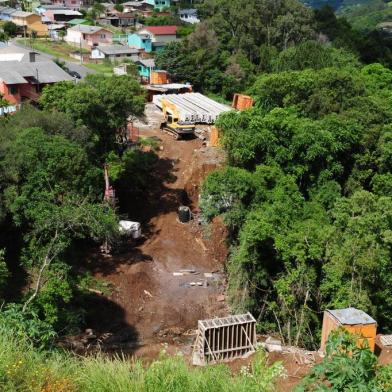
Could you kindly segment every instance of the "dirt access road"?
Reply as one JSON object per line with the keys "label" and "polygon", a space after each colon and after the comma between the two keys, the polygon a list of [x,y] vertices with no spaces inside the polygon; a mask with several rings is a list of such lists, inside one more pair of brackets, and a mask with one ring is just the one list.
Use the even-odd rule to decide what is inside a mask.
{"label": "dirt access road", "polygon": [[[172,136],[160,131],[156,122],[140,131],[141,136],[158,137],[160,141],[159,159],[154,170],[154,179],[145,198],[135,209],[135,216],[129,219],[141,221],[145,239],[127,253],[109,258],[104,258],[97,253],[90,261],[89,269],[98,277],[110,282],[113,288],[111,295],[106,298],[97,299],[96,309],[89,326],[98,331],[112,333],[111,342],[128,344],[136,355],[149,356],[154,354],[154,344],[171,341],[178,342],[182,339],[189,343],[192,337],[183,338],[187,331],[197,329],[197,320],[226,314],[226,304],[216,300],[224,291],[223,263],[217,261],[202,241],[201,229],[196,223],[182,224],[178,221],[177,208],[186,201],[193,208],[197,206],[188,197],[184,189],[189,189],[191,199],[196,202],[201,179],[208,171],[217,166],[217,162],[222,161],[222,155],[212,149],[203,147],[200,139],[174,141]],[[184,276],[173,276],[173,271],[194,269],[198,273]],[[190,282],[203,282],[207,281],[208,286],[189,286]],[[216,272],[213,278],[205,278],[204,272]],[[137,342],[136,348],[132,343]]]}

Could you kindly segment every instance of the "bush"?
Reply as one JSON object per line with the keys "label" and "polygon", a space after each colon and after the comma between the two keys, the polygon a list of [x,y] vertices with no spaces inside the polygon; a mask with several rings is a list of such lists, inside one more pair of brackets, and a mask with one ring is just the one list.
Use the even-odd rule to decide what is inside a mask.
{"label": "bush", "polygon": [[343,329],[331,332],[326,347],[326,355],[322,363],[314,367],[309,374],[296,389],[297,392],[314,391],[358,391],[369,392],[367,391],[382,392],[391,391],[392,385],[392,368],[389,366],[384,367],[377,364],[377,357],[371,352],[367,346],[363,347],[357,347],[356,337]]}

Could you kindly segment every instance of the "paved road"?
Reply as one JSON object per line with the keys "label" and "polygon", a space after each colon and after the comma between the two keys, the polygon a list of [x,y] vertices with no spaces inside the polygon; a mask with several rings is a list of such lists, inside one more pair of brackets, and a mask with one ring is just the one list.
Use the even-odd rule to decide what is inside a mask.
{"label": "paved road", "polygon": [[[77,60],[73,61],[72,61],[61,59],[61,60],[65,62],[66,66],[70,71],[74,71],[78,72],[81,76],[83,78],[84,78],[89,74],[94,74],[97,72],[84,66],[77,62]],[[56,56],[50,55],[40,51],[36,50],[33,50],[36,52],[40,54],[40,58],[44,60],[45,59],[53,60],[57,57]],[[25,49],[31,50],[31,48],[27,46],[22,45],[15,40],[17,39],[14,39],[9,42],[13,45],[18,46]]]}

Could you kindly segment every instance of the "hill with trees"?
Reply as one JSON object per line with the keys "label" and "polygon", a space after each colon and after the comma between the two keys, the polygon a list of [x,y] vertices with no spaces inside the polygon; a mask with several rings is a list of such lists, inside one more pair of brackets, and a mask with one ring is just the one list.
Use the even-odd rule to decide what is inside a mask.
{"label": "hill with trees", "polygon": [[[392,44],[390,38],[371,23],[364,29],[327,7],[313,10],[294,0],[208,0],[197,3],[202,21],[182,39],[166,46],[156,57],[157,67],[167,69],[173,81],[190,81],[196,90],[230,101],[234,93],[244,92],[254,97],[254,107],[242,112],[227,112],[216,123],[227,159],[223,168],[210,173],[203,183],[200,201],[202,223],[220,216],[228,230],[230,253],[226,266],[231,311],[251,311],[257,319],[258,331],[280,336],[284,344],[314,349],[319,347],[322,312],[327,308],[358,307],[376,318],[380,332],[392,333]],[[17,114],[0,119],[0,251],[0,389],[7,391],[156,391],[163,390],[270,391],[283,372],[280,364],[269,365],[262,350],[257,354],[253,365],[233,377],[226,366],[189,371],[183,359],[162,357],[148,366],[124,360],[95,357],[81,359],[57,349],[57,337],[80,332],[90,311],[91,285],[99,283],[82,268],[86,250],[106,242],[115,244],[118,240],[118,220],[135,197],[142,197],[153,177],[154,149],[127,149],[122,140],[128,117],[142,115],[146,98],[140,84],[130,76],[90,76],[78,83],[62,83],[44,89],[38,107],[25,106]],[[390,366],[380,366],[367,347],[357,348],[349,335],[339,334],[331,339],[324,361],[313,369],[297,390],[370,390],[380,392],[391,390],[392,374]],[[103,165],[109,162],[111,179],[119,191],[117,207],[103,200]]]}

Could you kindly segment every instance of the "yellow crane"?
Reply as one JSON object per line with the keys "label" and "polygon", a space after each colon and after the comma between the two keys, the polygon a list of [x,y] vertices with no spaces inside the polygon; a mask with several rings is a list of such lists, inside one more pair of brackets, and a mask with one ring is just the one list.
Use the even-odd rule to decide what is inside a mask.
{"label": "yellow crane", "polygon": [[166,131],[172,134],[176,140],[177,140],[187,135],[194,135],[195,131],[195,124],[179,120],[179,111],[176,105],[164,98],[161,100],[162,110],[164,116],[164,120],[160,125],[161,130]]}

